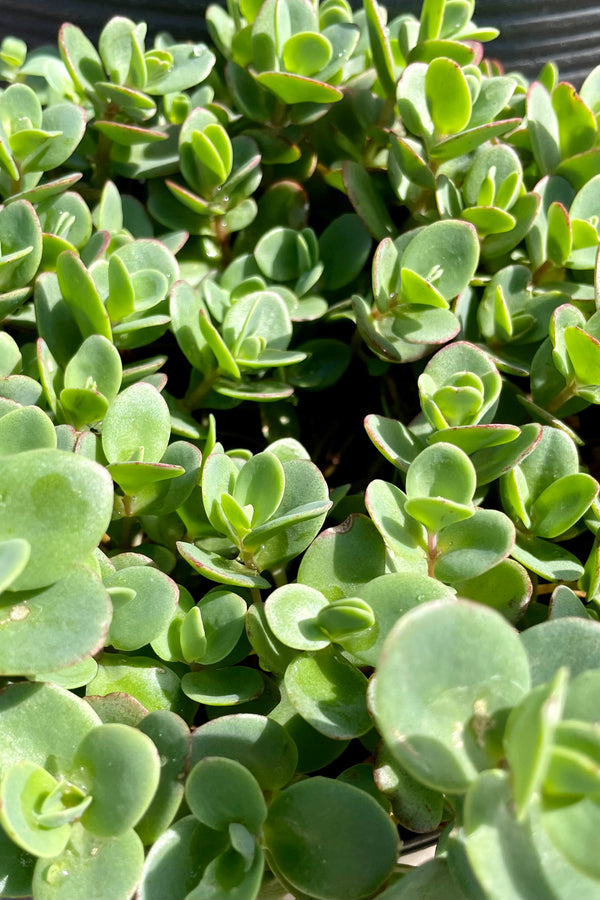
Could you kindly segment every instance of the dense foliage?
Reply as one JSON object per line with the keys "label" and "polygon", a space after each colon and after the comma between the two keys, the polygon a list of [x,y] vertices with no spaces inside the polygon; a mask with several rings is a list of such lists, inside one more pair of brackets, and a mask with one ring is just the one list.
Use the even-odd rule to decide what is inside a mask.
{"label": "dense foliage", "polygon": [[[41,900],[264,900],[268,898],[424,900],[600,899],[600,536],[596,403],[600,403],[600,66],[577,92],[550,62],[531,86],[483,54],[495,32],[475,26],[473,0],[425,0],[420,20],[406,13],[391,20],[374,0],[355,12],[342,0],[231,0],[206,12],[211,45],[147,39],[145,25],[120,16],[107,23],[96,48],[73,23],[62,26],[56,47],[31,51],[15,36],[0,44],[0,642],[0,896]],[[436,858],[414,868],[402,861],[419,834],[437,841]]]}

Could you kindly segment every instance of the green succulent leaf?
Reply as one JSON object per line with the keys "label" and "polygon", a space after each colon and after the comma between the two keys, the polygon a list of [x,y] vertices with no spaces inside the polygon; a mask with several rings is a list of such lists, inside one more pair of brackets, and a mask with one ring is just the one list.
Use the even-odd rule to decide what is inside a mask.
{"label": "green succulent leaf", "polygon": [[211,706],[225,707],[234,706],[254,699],[262,694],[264,689],[264,682],[259,672],[252,668],[238,665],[230,667],[223,666],[216,669],[204,669],[200,671],[186,673],[182,679],[182,689],[185,694],[196,702]]}
{"label": "green succulent leaf", "polygon": [[261,788],[253,775],[245,766],[233,759],[214,757],[205,757],[194,766],[186,782],[186,799],[191,811],[199,821],[218,831],[224,831],[234,822],[244,825],[252,834],[258,835],[267,816],[267,809]]}
{"label": "green succulent leaf", "polygon": [[[477,771],[491,767],[503,752],[494,739],[495,717],[502,709],[521,700],[530,686],[529,665],[517,634],[498,613],[482,606],[463,601],[434,601],[419,606],[404,615],[390,633],[379,663],[370,697],[372,713],[388,747],[413,776],[434,789],[462,794],[477,776]],[[468,642],[471,650],[463,650]]]}
{"label": "green succulent leaf", "polygon": [[38,814],[47,798],[55,788],[57,783],[53,776],[40,766],[26,761],[16,763],[5,773],[0,786],[0,794],[2,801],[0,817],[3,826],[9,836],[22,848],[39,857],[53,857],[62,851],[68,842],[71,828],[67,823],[51,828],[41,822]]}
{"label": "green succulent leaf", "polygon": [[174,671],[155,658],[111,653],[104,653],[99,660],[97,673],[85,688],[87,697],[105,696],[121,692],[132,696],[138,705],[151,712],[157,710],[170,710],[178,713],[181,708],[180,680]]}
{"label": "green succulent leaf", "polygon": [[440,56],[429,64],[425,76],[425,89],[427,105],[437,133],[441,136],[455,134],[462,131],[468,124],[471,117],[471,96],[466,79],[459,65],[453,60]]}
{"label": "green succulent leaf", "polygon": [[125,834],[141,817],[149,805],[158,786],[160,765],[156,748],[151,739],[141,732],[126,725],[116,724],[105,724],[89,732],[80,743],[73,760],[73,778],[93,796],[92,802],[82,816],[82,823],[87,830],[96,835],[105,837]]}
{"label": "green succulent leaf", "polygon": [[504,741],[507,758],[511,769],[517,817],[522,820],[532,800],[546,776],[551,756],[554,734],[564,706],[568,680],[568,671],[562,667],[551,680],[544,685],[538,685],[512,710],[507,720]]}
{"label": "green succulent leaf", "polygon": [[51,859],[40,859],[35,868],[33,881],[35,894],[44,900],[66,900],[70,897],[84,897],[95,891],[102,900],[128,900],[140,879],[144,858],[144,850],[140,840],[133,830],[100,840],[77,823],[73,827],[69,844],[61,853]]}
{"label": "green succulent leaf", "polygon": [[331,641],[317,622],[318,613],[328,605],[328,601],[319,590],[302,584],[288,584],[276,589],[270,595],[265,606],[266,619],[276,638],[289,647],[295,650],[318,650],[327,647]]}
{"label": "green succulent leaf", "polygon": [[[568,894],[571,890],[582,891],[591,896],[596,896],[597,882],[585,876],[565,859],[563,853],[557,853],[541,821],[538,809],[533,808],[530,816],[521,823],[516,819],[508,773],[492,770],[481,774],[467,795],[465,806],[465,845],[468,862],[478,881],[491,896],[498,898],[505,896],[526,896],[545,889],[544,885],[553,885],[553,889]],[[503,835],[502,846],[499,835]]]}
{"label": "green succulent leaf", "polygon": [[454,522],[459,522],[470,517],[474,511],[471,501],[475,490],[476,480],[475,469],[467,456],[458,448],[451,444],[439,442],[423,450],[410,465],[407,473],[406,482],[407,499],[405,503],[405,511],[423,524],[430,531],[436,532]]}
{"label": "green succulent leaf", "polygon": [[236,761],[246,767],[256,779],[263,790],[279,790],[290,781],[294,773],[298,757],[296,746],[284,728],[278,723],[261,715],[245,713],[224,716],[204,724],[195,731],[192,738],[192,766],[206,757],[222,757]]}
{"label": "green succulent leaf", "polygon": [[145,382],[139,382],[122,391],[108,409],[103,423],[102,438],[103,449],[109,463],[136,462],[160,462],[167,447],[170,435],[170,415],[166,402],[153,386]]}
{"label": "green succulent leaf", "polygon": [[97,577],[88,568],[74,565],[69,573],[49,586],[33,590],[5,591],[0,600],[0,673],[14,675],[30,675],[47,672],[74,664],[98,652],[104,644],[111,619],[111,605],[107,592]]}
{"label": "green succulent leaf", "polygon": [[506,515],[496,510],[477,509],[470,518],[449,524],[438,533],[433,570],[435,577],[447,583],[453,584],[457,581],[478,577],[498,564],[510,554],[515,540],[515,528]]}
{"label": "green succulent leaf", "polygon": [[368,713],[365,699],[367,684],[365,676],[333,648],[327,647],[321,650],[299,655],[292,661],[286,670],[284,680],[286,691],[290,701],[304,719],[318,731],[334,739],[346,739],[360,736],[368,731],[372,724]]}
{"label": "green succulent leaf", "polygon": [[[0,536],[4,541],[19,537],[29,542],[31,554],[26,568],[12,584],[13,590],[30,590],[49,585],[68,574],[74,564],[84,561],[98,544],[110,521],[113,502],[112,486],[107,472],[99,465],[78,455],[48,448],[40,448],[5,457],[0,475],[0,495],[3,501],[0,511]],[[32,509],[38,509],[35,519],[28,513]]]}
{"label": "green succulent leaf", "polygon": [[50,758],[57,772],[67,772],[78,745],[86,733],[100,724],[100,720],[87,703],[71,692],[50,683],[21,682],[5,688],[0,695],[0,708],[4,725],[0,741],[0,772],[3,776],[17,759],[23,759],[43,768]]}
{"label": "green succulent leaf", "polygon": [[348,900],[357,900],[376,891],[390,874],[398,851],[398,837],[389,818],[376,801],[358,788],[340,781],[317,776],[287,788],[271,804],[264,829],[266,845],[277,869],[294,889],[310,895],[334,896]]}
{"label": "green succulent leaf", "polygon": [[[176,584],[165,574],[152,566],[132,566],[118,571],[104,580],[104,584],[111,592],[113,607],[113,614],[108,637],[109,643],[117,649],[129,651],[136,650],[151,642],[169,623],[178,600],[178,592]],[[125,589],[125,594],[120,597],[116,589]]]}

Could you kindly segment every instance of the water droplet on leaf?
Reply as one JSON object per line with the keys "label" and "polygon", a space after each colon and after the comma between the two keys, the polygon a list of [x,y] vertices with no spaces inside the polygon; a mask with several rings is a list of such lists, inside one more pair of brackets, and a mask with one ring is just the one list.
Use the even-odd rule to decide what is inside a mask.
{"label": "water droplet on leaf", "polygon": [[56,886],[69,874],[59,863],[53,863],[48,868],[44,876],[46,881],[50,884]]}
{"label": "water droplet on leaf", "polygon": [[16,604],[11,610],[9,616],[11,621],[19,621],[23,620],[29,616],[30,612],[30,608],[24,604]]}

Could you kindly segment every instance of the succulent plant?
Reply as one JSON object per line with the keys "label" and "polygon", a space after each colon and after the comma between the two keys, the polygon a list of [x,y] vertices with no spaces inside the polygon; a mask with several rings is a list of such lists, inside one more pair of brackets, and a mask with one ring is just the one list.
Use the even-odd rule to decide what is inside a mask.
{"label": "succulent plant", "polygon": [[[231,0],[207,8],[208,43],[179,43],[121,15],[107,22],[96,47],[75,24],[63,24],[56,46],[30,51],[17,35],[0,43],[0,896],[39,900],[227,900],[276,897],[355,900],[600,898],[598,853],[600,726],[600,516],[595,405],[600,403],[600,283],[598,245],[600,67],[576,91],[549,62],[531,85],[485,54],[496,30],[477,27],[473,0],[424,0],[421,15],[390,15],[374,0],[355,11],[345,0]],[[437,846],[436,856],[414,868],[407,853],[422,838]]]}

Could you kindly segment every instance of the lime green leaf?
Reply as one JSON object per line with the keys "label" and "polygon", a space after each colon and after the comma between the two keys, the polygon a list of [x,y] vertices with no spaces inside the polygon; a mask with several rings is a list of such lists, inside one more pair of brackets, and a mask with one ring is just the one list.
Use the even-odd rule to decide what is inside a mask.
{"label": "lime green leaf", "polygon": [[9,837],[25,850],[39,857],[53,857],[62,851],[68,842],[70,834],[70,825],[66,823],[55,827],[49,827],[38,821],[38,814],[46,798],[57,786],[56,779],[43,768],[30,762],[23,760],[10,768],[2,780],[0,787],[0,820]]}
{"label": "lime green leaf", "polygon": [[313,76],[325,67],[329,62],[332,56],[332,46],[328,39],[322,34],[311,32],[302,32],[295,34],[288,38],[283,47],[282,52],[283,62],[288,72],[303,76]]}
{"label": "lime green leaf", "polygon": [[427,105],[437,133],[441,135],[455,134],[463,130],[469,123],[472,105],[470,91],[464,75],[459,65],[455,62],[445,57],[438,57],[429,64],[425,77],[425,88]]}

